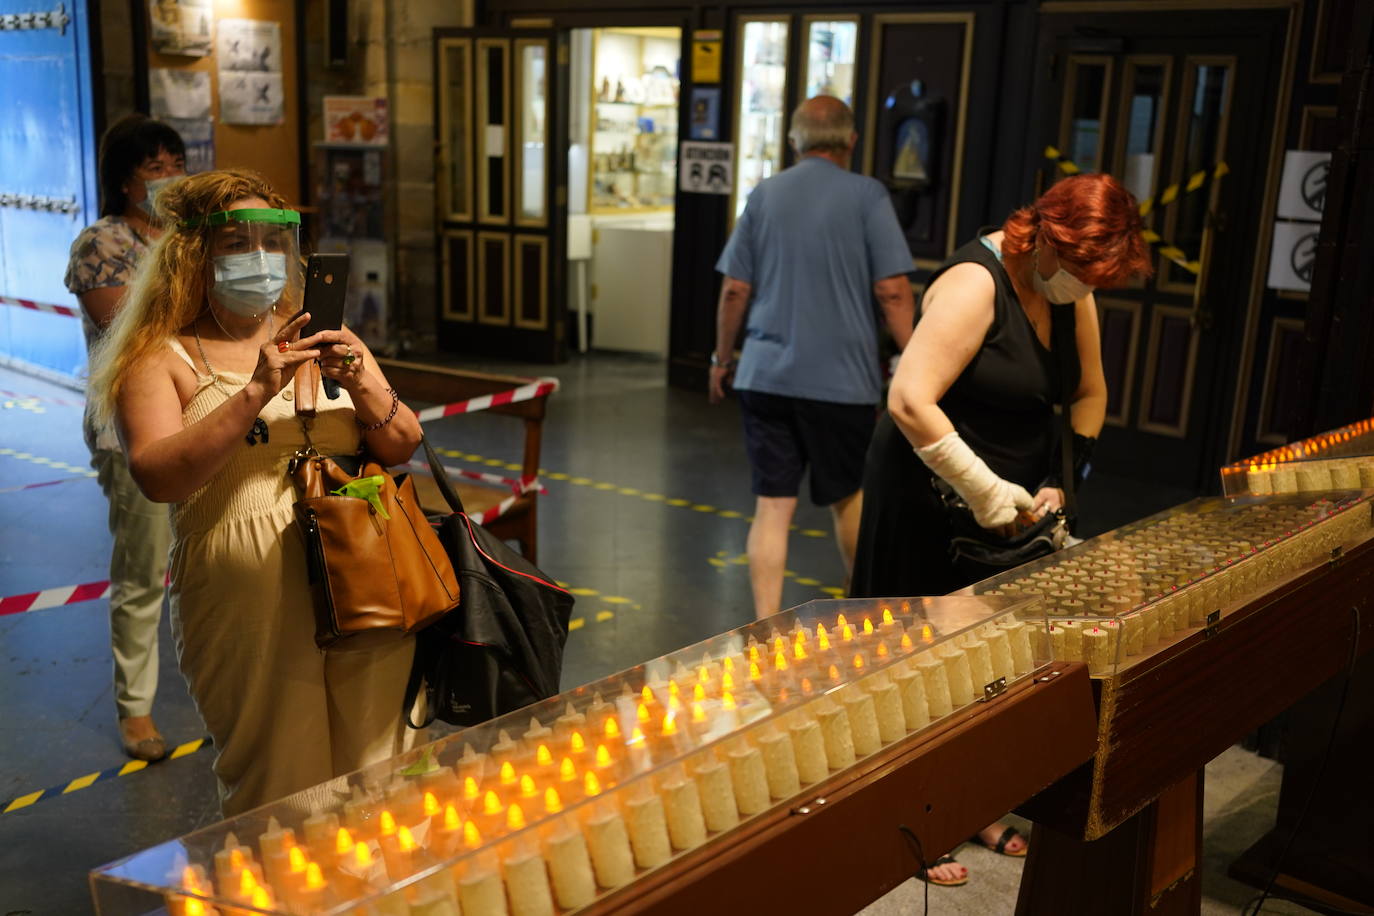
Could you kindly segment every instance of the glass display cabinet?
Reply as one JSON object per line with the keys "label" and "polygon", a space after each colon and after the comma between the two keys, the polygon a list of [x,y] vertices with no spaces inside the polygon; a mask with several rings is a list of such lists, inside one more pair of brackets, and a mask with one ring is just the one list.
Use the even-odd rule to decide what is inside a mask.
{"label": "glass display cabinet", "polygon": [[1374,489],[1374,419],[1367,419],[1224,466],[1221,471],[1222,490],[1227,496],[1285,494],[1333,490]]}
{"label": "glass display cabinet", "polygon": [[1368,534],[1372,526],[1370,492],[1331,493],[1319,498],[1205,498],[1185,503],[970,587],[973,594],[1017,597],[1041,595],[1050,621],[1048,655],[1060,661],[1086,661],[1093,676],[1111,676],[1211,626],[1249,598],[1273,589],[1281,581],[1331,557],[1332,551]]}
{"label": "glass display cabinet", "polygon": [[1045,617],[1036,598],[984,595],[900,600],[816,601],[723,634],[211,827],[117,861],[91,874],[99,916],[237,914],[363,914],[425,916],[564,913],[579,910],[793,799],[905,739],[949,721],[972,704],[1028,679],[1048,661]]}
{"label": "glass display cabinet", "polygon": [[742,214],[750,192],[765,179],[777,173],[782,167],[787,116],[786,105],[786,86],[790,16],[772,17],[741,17],[737,27],[737,45],[739,52],[736,69],[736,159],[733,213],[735,218]]}
{"label": "glass display cabinet", "polygon": [[677,29],[635,28],[596,29],[593,56],[591,115],[589,209],[593,213],[672,209],[675,191],[678,122],[680,34]]}

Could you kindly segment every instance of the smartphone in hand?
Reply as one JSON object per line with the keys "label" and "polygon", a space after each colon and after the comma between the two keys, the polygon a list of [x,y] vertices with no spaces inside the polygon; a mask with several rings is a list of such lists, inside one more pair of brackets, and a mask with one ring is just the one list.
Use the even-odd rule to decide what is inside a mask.
{"label": "smartphone in hand", "polygon": [[[306,266],[303,310],[310,313],[311,318],[300,334],[302,340],[323,330],[336,330],[342,327],[349,267],[349,255],[344,253],[316,253],[309,256]],[[339,397],[339,384],[335,379],[324,378],[323,383],[327,399],[334,400]]]}
{"label": "smartphone in hand", "polygon": [[309,256],[306,266],[303,307],[312,316],[300,335],[303,339],[324,330],[336,330],[342,327],[349,269],[349,255],[345,253],[316,253]]}

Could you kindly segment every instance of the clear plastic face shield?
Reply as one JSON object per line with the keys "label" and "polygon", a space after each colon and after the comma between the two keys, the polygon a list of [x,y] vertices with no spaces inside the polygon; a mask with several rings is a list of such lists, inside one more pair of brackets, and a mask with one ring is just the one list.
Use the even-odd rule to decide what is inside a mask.
{"label": "clear plastic face shield", "polygon": [[300,214],[294,210],[245,208],[217,212],[187,225],[209,227],[212,270],[210,295],[216,304],[228,311],[245,318],[260,317],[280,303],[293,313],[300,305],[303,282],[299,245]]}

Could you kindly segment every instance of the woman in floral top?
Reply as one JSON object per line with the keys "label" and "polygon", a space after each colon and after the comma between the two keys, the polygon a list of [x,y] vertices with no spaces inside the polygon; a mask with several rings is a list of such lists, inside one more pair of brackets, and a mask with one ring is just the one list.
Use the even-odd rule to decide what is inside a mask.
{"label": "woman in floral top", "polygon": [[[133,482],[112,426],[95,424],[88,409],[82,428],[109,505],[109,527],[114,541],[110,564],[110,612],[116,701],[121,741],[130,757],[153,761],[166,755],[166,745],[151,716],[158,675],[158,636],[170,534],[166,507],[148,501]],[[101,141],[99,161],[102,206],[100,219],[84,229],[73,243],[65,283],[82,307],[83,329],[89,351],[119,307],[138,262],[161,232],[154,209],[155,195],[171,180],[185,174],[185,146],[175,129],[136,113],[113,124]]]}

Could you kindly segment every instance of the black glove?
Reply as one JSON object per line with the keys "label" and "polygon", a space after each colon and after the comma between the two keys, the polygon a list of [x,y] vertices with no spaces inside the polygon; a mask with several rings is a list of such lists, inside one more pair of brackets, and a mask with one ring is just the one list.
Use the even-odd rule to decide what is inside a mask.
{"label": "black glove", "polygon": [[[1075,491],[1079,489],[1091,471],[1090,459],[1097,439],[1074,433],[1072,447],[1073,471],[1074,476],[1073,485]],[[1062,462],[1060,445],[1056,444],[1053,456],[1051,469],[1042,486],[1063,488]]]}

